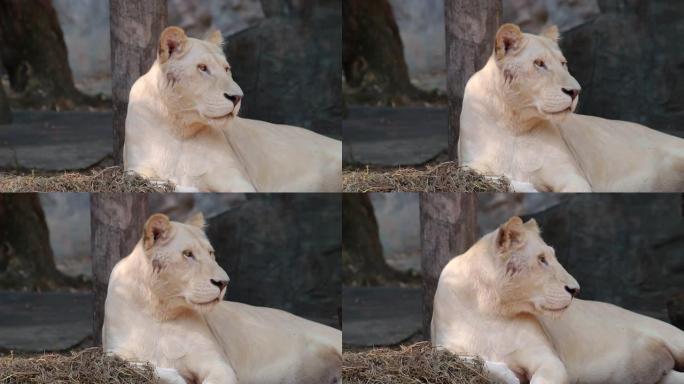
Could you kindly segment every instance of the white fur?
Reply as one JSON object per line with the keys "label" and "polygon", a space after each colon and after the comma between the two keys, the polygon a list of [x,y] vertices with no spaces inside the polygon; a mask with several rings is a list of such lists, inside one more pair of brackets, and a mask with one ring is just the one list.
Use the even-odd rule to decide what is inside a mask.
{"label": "white fur", "polygon": [[[535,222],[522,223],[519,218],[513,218],[500,228],[486,235],[466,252],[450,261],[441,273],[435,297],[431,336],[433,344],[458,354],[480,356],[487,361],[493,377],[504,383],[514,382],[500,377],[507,373],[498,363],[502,363],[523,382],[563,384],[684,383],[683,374],[674,371],[675,366],[684,367],[684,333],[669,324],[604,303],[573,299],[568,292],[563,293],[564,286],[578,287],[577,283],[556,260],[552,249],[543,242]],[[502,234],[504,239],[513,239],[508,245],[500,246]],[[539,261],[543,255],[546,264]]]}
{"label": "white fur", "polygon": [[214,34],[206,41],[187,37],[182,29],[170,26],[161,34],[158,57],[148,72],[136,81],[130,91],[125,133],[124,167],[149,179],[170,181],[183,189],[192,188],[206,192],[332,192],[341,191],[341,142],[304,129],[240,118],[238,114],[242,102],[233,103],[228,96],[243,96],[242,91],[232,77],[232,71],[220,47],[220,35]]}
{"label": "white fur", "polygon": [[564,57],[557,44],[557,33],[545,33],[539,36],[521,33],[517,26],[506,24],[497,33],[496,49],[484,67],[470,78],[466,86],[460,120],[459,163],[490,176],[504,176],[518,183],[530,183],[539,191],[570,192],[647,192],[651,191],[678,192],[684,190],[684,140],[632,123],[575,114],[578,98],[572,99],[563,89],[580,89],[579,83],[568,73]]}
{"label": "white fur", "polygon": [[131,361],[148,362],[155,366],[158,377],[166,384],[187,382],[226,384],[236,383],[245,384],[339,384],[341,364],[341,331],[277,310],[221,300],[226,291],[210,281],[229,281],[225,271],[215,262],[212,249],[202,229],[204,222],[201,217],[195,217],[185,224],[170,221],[164,215],[153,215],[147,222],[143,237],[130,255],[118,262],[111,274],[105,306],[105,318],[102,332],[104,350]]}

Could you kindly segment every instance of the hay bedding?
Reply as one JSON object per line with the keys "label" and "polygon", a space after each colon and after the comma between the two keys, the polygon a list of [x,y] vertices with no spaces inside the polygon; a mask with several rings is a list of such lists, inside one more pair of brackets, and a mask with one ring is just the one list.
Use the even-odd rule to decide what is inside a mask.
{"label": "hay bedding", "polygon": [[419,168],[401,168],[389,170],[357,169],[348,169],[343,171],[343,192],[391,192],[395,191],[402,192],[506,192],[510,190],[509,182],[504,179],[494,180],[485,177],[470,169],[460,167],[454,162],[446,162],[435,165],[429,165]]}
{"label": "hay bedding", "polygon": [[158,383],[151,365],[132,365],[116,357],[104,354],[100,348],[90,348],[77,352],[73,352],[69,355],[49,354],[37,357],[18,357],[13,355],[0,357],[0,384],[86,384],[139,384]]}
{"label": "hay bedding", "polygon": [[483,363],[479,360],[466,361],[444,350],[435,350],[427,341],[407,346],[403,346],[398,349],[378,349],[362,352],[345,352],[342,371],[343,383],[348,384],[475,384],[486,384],[490,382],[483,375]]}
{"label": "hay bedding", "polygon": [[0,173],[0,192],[142,192],[173,192],[174,186],[170,184],[155,184],[146,179],[134,174],[124,172],[121,167],[114,166],[81,172],[69,172],[47,175],[8,173]]}

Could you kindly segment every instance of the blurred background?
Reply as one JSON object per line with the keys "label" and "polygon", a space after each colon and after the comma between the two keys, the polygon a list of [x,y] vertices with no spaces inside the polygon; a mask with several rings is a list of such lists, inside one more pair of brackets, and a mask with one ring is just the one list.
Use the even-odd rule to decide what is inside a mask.
{"label": "blurred background", "polygon": [[[87,194],[0,194],[0,314],[0,352],[36,353],[44,351],[66,351],[94,345],[93,322],[97,320],[98,296],[106,293],[106,282],[102,285],[93,271],[103,269],[104,260],[94,265],[92,255],[98,254],[91,246],[91,239],[119,241],[116,236],[145,221],[147,216],[143,211],[167,213],[173,220],[182,221],[195,212],[203,212],[207,221],[206,233],[215,248],[218,262],[227,272],[231,279],[226,299],[245,303],[282,309],[300,316],[338,328],[341,324],[341,270],[340,266],[341,236],[340,230],[341,206],[339,194],[266,194],[252,195],[230,194],[163,194],[137,195],[136,199],[146,199],[143,210],[131,210],[132,217],[125,214],[123,205],[118,205],[119,213],[105,216],[108,225],[101,224],[102,210],[91,212],[91,197]],[[100,195],[96,199],[99,207],[104,204],[116,205],[125,195]],[[131,231],[133,243],[138,242],[142,229]],[[112,246],[106,251],[115,263],[117,248]],[[120,246],[123,256],[128,255],[133,248]]]}
{"label": "blurred background", "polygon": [[[445,33],[445,0],[424,0],[419,2],[408,0],[350,0],[343,2],[344,44],[343,48],[344,96],[347,107],[344,123],[345,165],[354,168],[367,165],[378,167],[418,166],[446,161],[448,146],[448,113],[446,104],[447,64]],[[675,136],[684,137],[684,33],[679,22],[684,16],[684,2],[662,0],[502,0],[501,23],[510,22],[519,24],[525,32],[537,33],[553,23],[561,29],[560,45],[568,60],[570,71],[583,87],[578,113],[636,122]]]}
{"label": "blurred background", "polygon": [[[112,164],[112,85],[109,2],[100,0],[3,0],[0,5],[0,171],[25,171],[52,172],[62,170],[83,170]],[[341,12],[339,0],[167,0],[168,25],[180,25],[192,37],[202,38],[211,31],[219,29],[226,39],[225,52],[234,70],[234,76],[246,94],[241,111],[241,116],[279,123],[300,126],[334,138],[341,138],[342,99],[340,94],[341,62]]]}
{"label": "blurred background", "polygon": [[[684,330],[684,197],[680,194],[478,194],[469,196],[475,203],[469,218],[476,226],[470,229],[475,240],[495,229],[513,215],[536,219],[541,227],[543,240],[555,248],[559,261],[580,283],[582,290],[580,298],[607,302],[672,323]],[[420,194],[406,193],[385,194],[345,194],[343,198],[343,279],[344,341],[347,346],[359,348],[381,345],[395,345],[430,337],[423,332],[423,301],[425,279],[436,278],[441,270],[424,272],[421,266],[422,244],[429,242],[429,248],[439,243],[434,233],[421,234],[421,222],[426,216]],[[455,231],[459,223],[451,224],[447,207],[437,204],[437,209],[448,213],[431,224],[444,231]],[[447,200],[458,194],[445,194],[438,197]],[[460,241],[457,233],[449,242]]]}

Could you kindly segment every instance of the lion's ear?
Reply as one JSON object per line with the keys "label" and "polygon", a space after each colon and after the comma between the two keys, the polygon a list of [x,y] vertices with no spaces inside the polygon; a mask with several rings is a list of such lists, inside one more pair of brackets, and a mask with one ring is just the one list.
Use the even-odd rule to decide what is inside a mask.
{"label": "lion's ear", "polygon": [[154,214],[146,221],[144,228],[143,246],[146,251],[152,248],[153,246],[163,244],[169,241],[172,236],[172,226],[168,216],[161,214]]}
{"label": "lion's ear", "polygon": [[558,42],[560,38],[560,33],[558,28],[556,25],[552,25],[548,27],[540,34],[540,36],[549,38],[550,39],[555,42]]}
{"label": "lion's ear", "polygon": [[159,48],[158,56],[161,63],[168,61],[173,56],[179,56],[183,54],[187,44],[188,39],[183,29],[174,26],[168,27],[162,32],[159,42]]}
{"label": "lion's ear", "polygon": [[191,225],[199,228],[202,229],[205,227],[206,223],[205,219],[202,213],[201,212],[197,212],[188,219],[186,220],[185,224]]}
{"label": "lion's ear", "polygon": [[495,50],[496,58],[499,60],[508,54],[517,50],[521,45],[524,37],[519,27],[513,24],[504,24],[499,29],[496,35],[495,44]]}
{"label": "lion's ear", "polygon": [[499,253],[506,254],[512,250],[518,249],[524,245],[525,241],[525,230],[523,222],[520,217],[515,216],[510,219],[500,227],[499,227],[496,238],[496,246]]}
{"label": "lion's ear", "polygon": [[205,40],[206,41],[216,45],[220,47],[223,45],[224,41],[223,37],[220,31],[216,30],[211,33],[208,36]]}
{"label": "lion's ear", "polygon": [[539,227],[538,224],[534,218],[531,219],[524,223],[525,228],[526,228],[537,233],[539,233],[541,232]]}

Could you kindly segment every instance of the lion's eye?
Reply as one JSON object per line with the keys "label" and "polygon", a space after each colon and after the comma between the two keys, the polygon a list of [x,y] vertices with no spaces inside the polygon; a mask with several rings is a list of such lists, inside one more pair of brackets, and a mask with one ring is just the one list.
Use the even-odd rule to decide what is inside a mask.
{"label": "lion's eye", "polygon": [[184,250],[182,254],[187,258],[189,258],[194,259],[194,255],[192,251],[188,250]]}
{"label": "lion's eye", "polygon": [[534,63],[536,67],[541,68],[542,68],[546,69],[546,65],[544,61],[540,59],[536,59]]}
{"label": "lion's eye", "polygon": [[231,70],[231,68],[229,67],[225,67],[225,71],[228,72],[232,71]]}
{"label": "lion's eye", "polygon": [[199,64],[198,67],[199,70],[203,72],[208,72],[208,67],[204,64]]}
{"label": "lion's eye", "polygon": [[549,265],[548,264],[547,260],[544,255],[539,255],[538,258],[539,262],[545,265]]}
{"label": "lion's eye", "polygon": [[214,251],[210,251],[209,253],[212,258],[215,258],[215,253]]}

